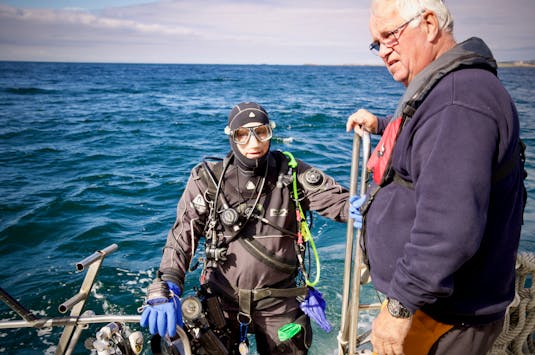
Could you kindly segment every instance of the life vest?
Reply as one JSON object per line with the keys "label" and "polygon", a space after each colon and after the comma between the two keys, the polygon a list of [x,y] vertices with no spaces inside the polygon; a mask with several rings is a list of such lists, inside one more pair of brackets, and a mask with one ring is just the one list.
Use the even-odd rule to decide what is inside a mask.
{"label": "life vest", "polygon": [[379,142],[370,157],[367,164],[367,169],[373,173],[373,180],[377,185],[381,185],[385,176],[385,171],[389,168],[390,164],[392,151],[399,133],[402,121],[402,116],[392,120],[387,126]]}

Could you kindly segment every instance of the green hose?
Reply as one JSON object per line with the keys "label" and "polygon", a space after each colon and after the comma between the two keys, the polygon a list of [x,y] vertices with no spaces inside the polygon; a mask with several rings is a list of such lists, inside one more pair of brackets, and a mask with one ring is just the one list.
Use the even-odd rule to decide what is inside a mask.
{"label": "green hose", "polygon": [[302,237],[305,242],[309,242],[313,252],[315,260],[316,268],[316,276],[313,282],[309,281],[308,277],[309,276],[305,275],[305,282],[307,285],[312,287],[318,285],[320,278],[320,273],[321,267],[318,253],[312,236],[307,222],[301,206],[299,202],[297,186],[297,162],[294,157],[290,152],[283,152],[289,159],[288,166],[292,168],[293,186],[293,196],[298,208],[300,216],[300,229]]}

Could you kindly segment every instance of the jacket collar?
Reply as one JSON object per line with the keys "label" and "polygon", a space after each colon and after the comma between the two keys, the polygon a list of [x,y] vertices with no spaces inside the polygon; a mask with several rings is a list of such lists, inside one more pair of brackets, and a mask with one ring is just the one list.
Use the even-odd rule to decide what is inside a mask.
{"label": "jacket collar", "polygon": [[[460,43],[436,59],[415,76],[408,86],[402,98],[399,102],[393,119],[404,115],[411,116],[439,80],[452,71],[465,67],[478,67],[489,70],[496,75],[497,71],[497,64],[489,48],[480,38],[472,37],[465,41]],[[411,111],[409,115],[407,111]]]}

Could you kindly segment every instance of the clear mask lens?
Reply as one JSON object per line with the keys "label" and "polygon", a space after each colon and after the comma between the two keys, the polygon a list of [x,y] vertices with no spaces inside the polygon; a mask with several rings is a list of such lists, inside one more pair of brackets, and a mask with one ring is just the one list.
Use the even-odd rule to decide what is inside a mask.
{"label": "clear mask lens", "polygon": [[266,142],[272,138],[272,130],[271,125],[267,124],[253,127],[241,127],[233,131],[232,132],[233,141],[237,144],[248,144],[251,134],[254,134],[257,140],[261,142]]}

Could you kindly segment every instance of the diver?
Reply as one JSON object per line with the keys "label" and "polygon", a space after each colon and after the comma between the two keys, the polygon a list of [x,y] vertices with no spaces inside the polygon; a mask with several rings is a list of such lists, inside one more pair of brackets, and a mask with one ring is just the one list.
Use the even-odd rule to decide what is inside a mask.
{"label": "diver", "polygon": [[[167,237],[157,277],[149,289],[140,324],[147,327],[153,335],[172,338],[176,333],[176,327],[187,329],[193,341],[194,353],[215,353],[248,354],[248,334],[254,334],[258,354],[307,354],[312,341],[311,318],[324,330],[329,331],[331,326],[325,316],[325,302],[308,278],[307,245],[313,242],[308,230],[307,217],[311,210],[336,221],[344,222],[348,220],[349,191],[322,171],[296,159],[289,153],[270,149],[274,124],[263,107],[253,102],[245,102],[234,106],[229,115],[225,132],[229,138],[231,150],[223,160],[206,159],[193,168],[185,189],[178,203],[176,220]],[[181,298],[185,276],[200,244],[205,253],[198,259],[203,262],[198,298]],[[208,332],[202,324],[215,324]],[[208,307],[209,313],[199,311]]]}

